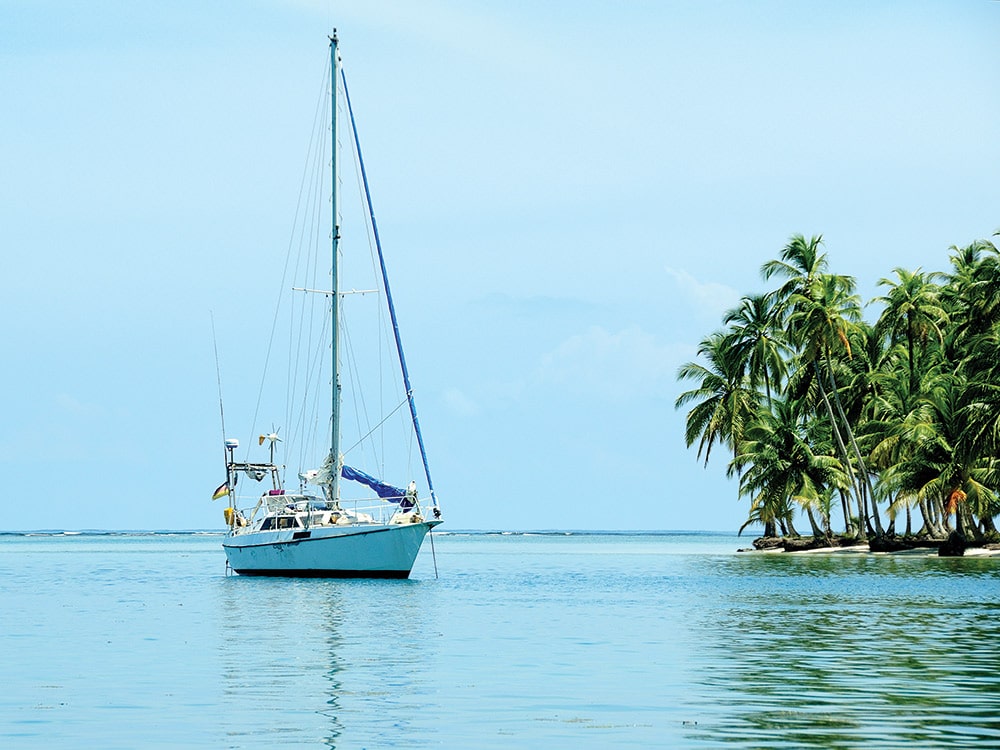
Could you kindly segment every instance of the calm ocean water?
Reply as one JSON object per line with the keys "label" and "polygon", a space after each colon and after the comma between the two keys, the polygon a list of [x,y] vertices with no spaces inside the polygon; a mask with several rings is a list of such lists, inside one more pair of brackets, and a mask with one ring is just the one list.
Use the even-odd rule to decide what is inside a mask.
{"label": "calm ocean water", "polygon": [[436,579],[427,542],[409,581],[323,581],[225,577],[220,535],[0,536],[0,747],[413,748],[694,747],[775,748],[994,748],[1000,746],[1000,559],[914,556],[735,554],[745,540],[710,534],[498,535],[452,533],[433,537],[440,577]]}

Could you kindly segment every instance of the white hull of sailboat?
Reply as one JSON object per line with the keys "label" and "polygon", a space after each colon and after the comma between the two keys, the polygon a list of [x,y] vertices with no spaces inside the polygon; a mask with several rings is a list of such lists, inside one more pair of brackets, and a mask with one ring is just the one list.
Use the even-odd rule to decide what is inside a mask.
{"label": "white hull of sailboat", "polygon": [[228,537],[223,544],[230,567],[240,575],[313,577],[405,578],[409,576],[425,535],[438,521],[423,521],[415,523],[312,527],[307,531],[290,529],[286,530],[240,533]]}

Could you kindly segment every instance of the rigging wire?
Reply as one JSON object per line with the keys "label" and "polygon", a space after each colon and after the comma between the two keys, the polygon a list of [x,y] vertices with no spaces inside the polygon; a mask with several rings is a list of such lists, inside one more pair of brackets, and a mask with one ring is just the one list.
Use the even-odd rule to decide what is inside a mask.
{"label": "rigging wire", "polygon": [[[309,426],[307,400],[310,394],[318,400],[318,391],[313,386],[313,374],[319,383],[323,370],[323,353],[322,338],[315,333],[316,307],[318,303],[324,315],[320,333],[328,330],[329,308],[312,295],[304,295],[299,302],[297,316],[293,313],[289,321],[289,341],[295,341],[294,349],[288,351],[290,376],[287,382],[286,405],[291,411],[300,400],[298,393],[301,386],[300,420],[296,432],[296,437],[314,434],[318,424],[311,430]],[[310,201],[311,224],[302,228],[294,278],[302,278],[306,287],[318,287],[319,266],[322,256],[319,245],[322,234],[323,200],[326,171],[326,137],[320,139],[320,145],[313,163],[313,184]],[[310,439],[298,439],[298,465],[305,466],[307,452],[313,444]],[[325,90],[320,107],[325,110],[329,99],[329,92]],[[328,126],[318,124],[315,135],[320,135]]]}
{"label": "rigging wire", "polygon": [[[304,467],[311,458],[306,455],[316,443],[320,425],[320,386],[325,372],[327,341],[330,319],[329,305],[318,303],[319,297],[308,296],[292,300],[288,340],[295,343],[289,350],[286,423],[289,427],[289,442],[299,447],[299,464]],[[302,222],[297,231],[298,243],[292,243],[298,249],[291,273],[293,280],[301,279],[305,287],[318,288],[323,286],[318,280],[324,257],[319,248],[319,227],[323,224],[322,213],[325,178],[325,138],[319,148],[310,146],[311,170],[307,169],[303,182],[308,188],[304,202],[300,197],[300,214],[312,217],[312,222]],[[340,353],[347,361],[358,433],[370,437],[388,418],[383,419],[374,427],[365,396],[367,389],[358,387],[366,381],[358,367],[360,360],[348,325],[342,327],[346,348]],[[390,336],[382,305],[377,305],[379,326],[383,334],[372,339],[381,342],[378,349],[378,372],[380,411],[385,412],[385,348]],[[368,245],[372,277],[378,278],[376,247],[369,222],[362,220]],[[365,443],[372,451],[372,457],[385,476],[385,430],[380,433],[382,447],[378,449],[373,438]],[[356,145],[351,139],[351,152],[354,157],[361,217],[365,215],[364,196]],[[317,111],[325,111],[329,100],[328,76]],[[320,334],[315,336],[316,304],[324,314]],[[340,295],[342,322],[347,322],[345,299]],[[312,143],[323,126],[329,131],[329,125],[316,125]],[[338,110],[343,114],[346,103],[341,95]],[[303,342],[319,342],[312,351]],[[412,467],[412,428],[409,435]],[[340,184],[343,179],[339,170],[336,178]],[[344,258],[342,249],[338,261]],[[342,225],[344,216],[338,216]],[[378,294],[382,295],[380,282]]]}
{"label": "rigging wire", "polygon": [[395,340],[401,370],[415,432],[433,505],[438,508],[425,447],[423,441],[406,363],[390,290],[385,262],[381,249],[371,196],[368,186],[368,182],[361,153],[359,139],[351,105],[345,72],[341,68],[341,76],[355,143],[358,153],[361,173],[365,188],[365,195],[372,227],[379,253],[379,263]]}
{"label": "rigging wire", "polygon": [[[368,246],[369,271],[378,288],[377,292],[383,304],[377,305],[376,333],[371,340],[377,342],[377,389],[375,393],[378,403],[377,414],[386,415],[374,426],[367,397],[372,389],[361,387],[363,383],[371,382],[373,378],[363,378],[357,363],[361,361],[352,339],[345,353],[351,360],[348,366],[355,406],[355,418],[358,434],[364,434],[352,447],[351,451],[362,445],[364,455],[370,455],[380,476],[388,476],[390,472],[386,467],[388,430],[379,430],[399,408],[397,404],[388,414],[387,396],[392,395],[392,403],[398,404],[399,399],[404,397],[405,390],[398,373],[387,368],[386,353],[391,351],[392,333],[386,317],[384,286],[380,273],[376,239],[370,220],[361,220]],[[353,161],[360,218],[368,215],[362,173],[363,168],[355,139],[349,139]],[[399,429],[401,437],[409,439],[410,449],[404,472],[407,477],[413,477],[412,462],[413,428],[400,413]],[[349,103],[342,88],[340,97],[341,111],[349,113]],[[344,325],[344,337],[350,337],[350,328]],[[386,376],[395,373],[387,382]],[[346,322],[346,314],[341,318]]]}
{"label": "rigging wire", "polygon": [[349,448],[344,453],[345,455],[351,452],[352,450],[360,445],[386,422],[408,402],[404,399],[388,414],[366,434],[360,438]]}
{"label": "rigging wire", "polygon": [[[371,423],[364,391],[361,387],[362,379],[358,364],[360,358],[355,355],[354,342],[350,327],[346,325],[346,311],[340,318],[345,322],[343,333],[344,352],[348,361],[348,378],[353,396],[355,424],[359,434],[366,433],[362,423],[370,427]],[[363,438],[353,445],[352,449],[366,439]],[[372,459],[377,462],[379,455],[375,454]],[[342,451],[345,455],[350,451]],[[370,428],[366,434],[371,434]]]}
{"label": "rigging wire", "polygon": [[[251,434],[255,436],[281,315],[282,303],[289,277],[306,279],[305,286],[319,289],[320,248],[323,202],[328,138],[323,138],[322,112],[328,108],[332,70],[329,61],[325,68],[297,200],[292,230],[287,245],[278,298],[266,349],[264,366],[251,426]],[[322,324],[315,312],[316,299],[309,295],[298,301],[294,296],[287,306],[289,341],[286,377],[286,445],[299,447],[299,464],[304,467],[321,425],[320,384],[327,372],[322,343],[313,349],[306,342],[325,340],[315,334],[318,326],[325,335],[330,325],[330,307],[323,304]],[[394,335],[387,321],[386,311],[380,303],[378,309],[378,333],[370,340],[377,343],[377,377],[363,377],[354,340],[346,336],[347,351],[358,433],[363,435],[348,451],[367,446],[380,473],[386,477],[388,423],[399,413],[401,429],[405,422],[400,410],[412,397],[399,380],[399,373],[386,381],[386,355]],[[361,222],[367,241],[372,272],[378,280],[378,296],[385,294],[379,254],[377,230],[372,218]],[[362,215],[372,213],[357,137],[350,139]],[[364,394],[371,389],[358,389],[362,383],[377,383],[378,413],[386,414],[375,424]],[[406,476],[413,476],[415,426],[407,423],[403,432],[408,435],[405,465]],[[338,103],[338,112],[351,116],[350,104],[345,87]],[[389,405],[386,396],[396,389],[405,395],[401,402],[395,397]],[[340,185],[343,180],[339,166],[334,178]],[[247,442],[247,459],[253,441]],[[335,302],[342,305],[343,301],[338,295]]]}
{"label": "rigging wire", "polygon": [[[310,156],[313,152],[315,136],[322,106],[329,97],[321,93],[317,104],[309,147],[307,151],[306,164],[301,181],[291,233],[289,238],[279,291],[266,351],[263,371],[258,392],[257,400],[251,424],[251,437],[256,431],[256,425],[259,414],[272,349],[275,337],[288,269],[302,202]],[[332,78],[331,66],[328,61],[321,85],[321,92],[326,90],[327,84]],[[246,460],[249,460],[249,454],[252,438],[247,445]]]}
{"label": "rigging wire", "polygon": [[[388,329],[385,322],[385,308],[381,305],[377,305],[378,319],[377,327],[381,335],[377,352],[378,356],[378,391],[379,413],[385,413],[385,393],[386,389],[385,376],[385,350],[383,343],[389,342]],[[381,279],[378,272],[377,249],[370,221],[362,221],[368,246],[368,255],[371,265],[372,278],[377,280],[379,298],[383,296]],[[354,172],[360,213],[363,217],[367,211],[360,159],[356,141],[351,139],[351,155],[354,161]],[[382,476],[386,476],[385,458],[387,454],[385,441],[387,432],[383,431],[379,434],[380,445],[376,447],[374,436],[371,445],[374,460]],[[343,94],[344,106],[349,108],[345,90]],[[387,420],[383,419],[379,424],[383,424]],[[370,429],[369,436],[374,431]],[[413,475],[408,472],[407,476]]]}

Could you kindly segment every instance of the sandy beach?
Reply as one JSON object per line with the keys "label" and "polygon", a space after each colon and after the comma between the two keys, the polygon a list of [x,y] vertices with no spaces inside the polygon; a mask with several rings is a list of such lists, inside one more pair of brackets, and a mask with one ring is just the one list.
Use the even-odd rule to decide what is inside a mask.
{"label": "sandy beach", "polygon": [[[938,556],[938,550],[932,547],[922,547],[910,549],[893,551],[871,551],[866,543],[844,547],[824,547],[812,549],[791,551],[787,554],[860,554],[889,555]],[[995,549],[979,547],[971,547],[965,550],[964,557],[1000,557],[1000,549]],[[769,552],[787,552],[780,547],[775,549],[763,550]]]}

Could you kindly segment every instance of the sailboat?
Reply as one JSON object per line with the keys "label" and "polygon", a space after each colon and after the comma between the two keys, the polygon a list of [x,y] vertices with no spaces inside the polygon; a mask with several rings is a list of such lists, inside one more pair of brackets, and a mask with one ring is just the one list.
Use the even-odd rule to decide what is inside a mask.
{"label": "sailboat", "polygon": [[[229,569],[240,575],[261,576],[408,578],[426,535],[443,520],[434,490],[393,304],[350,99],[334,32],[330,39],[330,83],[332,146],[332,207],[331,288],[325,291],[296,286],[295,291],[324,298],[323,350],[332,372],[325,382],[331,388],[327,453],[318,467],[297,472],[298,488],[285,487],[285,467],[275,454],[282,440],[277,429],[258,437],[258,449],[268,442],[268,459],[256,461],[236,456],[240,440],[225,437],[223,421],[226,480],[212,498],[228,496],[230,504],[223,510],[228,530],[223,543]],[[409,406],[409,424],[416,439],[427,489],[423,494],[413,479],[402,489],[344,461],[341,428],[342,418],[341,309],[345,297],[357,290],[343,291],[340,284],[341,228],[339,221],[338,144],[338,103],[341,84],[349,118],[355,158],[363,183],[368,226],[374,239],[381,289],[361,291],[378,293],[386,301],[394,344],[404,395],[394,411],[404,414],[403,404]],[[236,491],[239,481],[265,483],[252,507],[240,508]],[[348,498],[344,490],[345,481],[375,496]]]}

